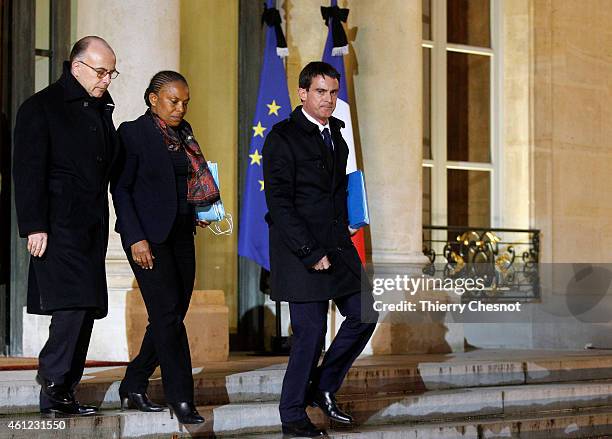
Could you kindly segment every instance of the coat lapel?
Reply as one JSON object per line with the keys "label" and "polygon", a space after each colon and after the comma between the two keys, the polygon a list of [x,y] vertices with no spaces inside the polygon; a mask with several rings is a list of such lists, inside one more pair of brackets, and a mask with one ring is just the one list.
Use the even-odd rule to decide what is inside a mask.
{"label": "coat lapel", "polygon": [[168,149],[164,143],[161,133],[157,130],[151,117],[145,114],[141,116],[147,140],[148,149],[144,152],[148,157],[149,161],[159,167],[162,171],[165,177],[175,183],[173,164]]}
{"label": "coat lapel", "polygon": [[289,118],[294,121],[301,129],[308,133],[316,144],[321,155],[325,160],[327,172],[330,177],[330,183],[333,176],[333,167],[334,159],[324,142],[318,127],[307,119],[302,112],[302,106],[299,106],[294,109]]}
{"label": "coat lapel", "polygon": [[346,165],[348,154],[348,148],[342,137],[340,129],[345,126],[343,121],[334,117],[329,118],[330,128],[334,149],[333,156],[325,144],[317,126],[306,118],[302,112],[302,106],[298,106],[289,117],[314,138],[319,149],[327,164],[327,168],[330,178],[331,190],[335,189],[337,185],[341,183],[346,172]]}
{"label": "coat lapel", "polygon": [[91,130],[91,122],[85,112],[89,110],[90,98],[85,90],[72,75],[70,71],[68,62],[64,62],[63,74],[58,81],[62,85],[64,103],[67,115],[70,122],[70,127],[67,131],[72,133],[77,143],[84,144],[89,144],[98,140],[98,133]]}
{"label": "coat lapel", "polygon": [[114,105],[111,101],[106,103],[106,106],[104,110],[103,115],[109,128],[109,139],[108,145],[109,151],[107,152],[108,158],[108,166],[105,175],[105,181],[108,181],[113,170],[114,165],[117,159],[119,152],[119,141],[112,117],[112,114],[114,110]]}
{"label": "coat lapel", "polygon": [[341,120],[332,117],[330,120],[330,124],[332,139],[334,146],[333,176],[332,181],[332,186],[335,191],[337,185],[341,183],[346,172],[346,165],[348,153],[348,148],[342,137],[340,129],[345,125]]}

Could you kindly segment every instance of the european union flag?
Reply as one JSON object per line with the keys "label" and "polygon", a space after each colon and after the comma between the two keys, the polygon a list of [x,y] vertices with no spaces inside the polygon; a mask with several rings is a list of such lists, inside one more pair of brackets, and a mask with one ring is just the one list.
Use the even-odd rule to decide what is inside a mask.
{"label": "european union flag", "polygon": [[249,156],[239,229],[238,250],[239,255],[249,258],[268,270],[270,269],[268,227],[264,219],[267,209],[264,192],[264,185],[262,167],[262,148],[266,137],[273,125],[288,117],[291,111],[285,68],[281,55],[286,56],[287,52],[286,46],[280,25],[281,19],[277,9],[273,8],[273,0],[269,0],[262,20],[268,25],[262,70],[261,71],[257,104],[252,126],[252,132]]}

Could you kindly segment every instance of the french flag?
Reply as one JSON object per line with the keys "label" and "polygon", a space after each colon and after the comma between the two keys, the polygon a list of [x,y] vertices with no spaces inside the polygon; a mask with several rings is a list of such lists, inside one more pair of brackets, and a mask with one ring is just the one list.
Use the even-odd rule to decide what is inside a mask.
{"label": "french flag", "polygon": [[[337,7],[337,0],[331,0],[331,7],[321,7],[322,15],[328,27],[328,34],[323,54],[322,61],[331,65],[341,74],[338,97],[336,106],[333,116],[341,120],[345,123],[345,127],[341,131],[342,135],[348,146],[349,150],[346,172],[348,174],[357,170],[357,164],[350,108],[347,89],[343,55],[348,54],[348,42],[341,22],[346,22],[349,10]],[[352,238],[353,242],[357,250],[362,263],[365,264],[366,258],[364,232],[362,227]]]}

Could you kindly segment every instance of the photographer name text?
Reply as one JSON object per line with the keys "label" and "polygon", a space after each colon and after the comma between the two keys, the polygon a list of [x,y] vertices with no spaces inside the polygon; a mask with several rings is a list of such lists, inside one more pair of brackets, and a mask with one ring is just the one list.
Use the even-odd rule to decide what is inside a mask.
{"label": "photographer name text", "polygon": [[379,312],[452,312],[462,314],[467,311],[470,312],[521,312],[521,302],[503,303],[485,303],[475,300],[465,303],[447,303],[438,301],[422,300],[416,302],[406,301],[401,301],[397,303],[388,303],[378,300],[373,302],[373,309]]}

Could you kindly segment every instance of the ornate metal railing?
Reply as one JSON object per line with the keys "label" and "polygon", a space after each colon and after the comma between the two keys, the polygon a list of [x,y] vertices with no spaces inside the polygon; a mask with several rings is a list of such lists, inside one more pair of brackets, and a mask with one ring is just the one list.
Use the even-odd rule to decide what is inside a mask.
{"label": "ornate metal railing", "polygon": [[540,241],[540,231],[535,229],[483,228],[452,226],[436,226],[424,225],[423,230],[423,252],[431,262],[423,269],[425,275],[445,278],[481,278],[487,287],[478,291],[472,291],[464,297],[469,300],[476,298],[500,301],[538,301],[540,297],[540,282],[538,269]]}

